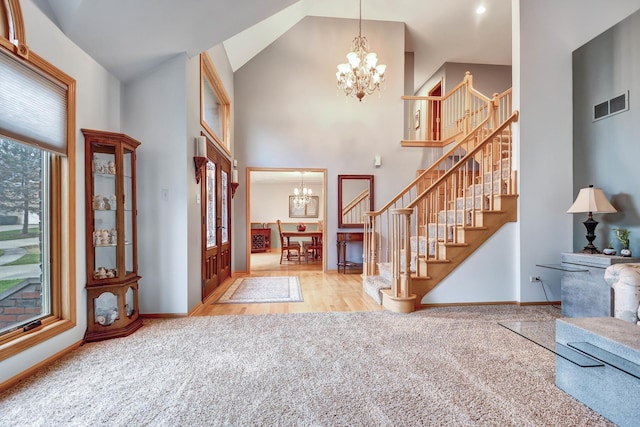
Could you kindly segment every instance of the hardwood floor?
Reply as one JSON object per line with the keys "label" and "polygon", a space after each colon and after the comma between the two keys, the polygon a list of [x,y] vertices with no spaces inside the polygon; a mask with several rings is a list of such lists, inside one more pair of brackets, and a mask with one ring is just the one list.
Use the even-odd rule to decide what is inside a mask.
{"label": "hardwood floor", "polygon": [[247,276],[279,276],[294,275],[299,277],[304,302],[291,303],[215,304],[215,302],[226,290],[237,276],[225,282],[199,307],[194,310],[192,316],[292,313],[346,311],[378,311],[383,309],[373,299],[364,293],[361,275],[356,273],[340,274],[335,270],[323,274],[321,262],[309,263],[285,262],[279,265],[279,253],[253,254],[251,260],[251,273]]}

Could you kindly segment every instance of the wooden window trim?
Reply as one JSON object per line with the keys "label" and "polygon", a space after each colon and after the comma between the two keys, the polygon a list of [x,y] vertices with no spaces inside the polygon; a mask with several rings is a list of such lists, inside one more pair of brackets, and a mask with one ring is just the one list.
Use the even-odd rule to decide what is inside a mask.
{"label": "wooden window trim", "polygon": [[[208,53],[205,52],[200,55],[200,121],[201,125],[215,142],[230,156],[232,151],[230,126],[231,122],[231,103],[230,99]],[[223,107],[221,124],[222,126],[222,135],[217,135],[205,121],[204,104],[204,90],[203,79],[206,78],[216,94],[220,102]]]}
{"label": "wooden window trim", "polygon": [[24,26],[18,0],[9,0],[10,12],[4,8],[0,9],[0,19],[12,20],[8,27],[18,31],[10,37],[21,37],[17,44],[11,43],[4,34],[0,34],[0,48],[6,49],[26,62],[44,76],[67,86],[67,156],[52,155],[51,163],[50,186],[51,208],[50,217],[51,261],[51,296],[52,300],[51,315],[42,319],[42,325],[26,332],[20,329],[7,333],[0,338],[0,361],[4,360],[54,337],[76,326],[77,307],[76,302],[76,211],[75,207],[76,193],[75,179],[76,173],[76,81],[39,56],[28,50],[25,43]]}

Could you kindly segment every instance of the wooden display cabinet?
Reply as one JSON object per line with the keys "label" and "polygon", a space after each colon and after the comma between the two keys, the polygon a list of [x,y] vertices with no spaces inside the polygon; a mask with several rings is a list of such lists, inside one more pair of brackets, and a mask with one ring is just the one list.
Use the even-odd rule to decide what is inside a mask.
{"label": "wooden display cabinet", "polygon": [[89,342],[129,335],[142,326],[138,305],[138,283],[141,278],[138,274],[136,220],[136,150],[140,143],[127,135],[94,130],[82,129],[85,139],[86,244],[87,296],[88,314],[85,341]]}
{"label": "wooden display cabinet", "polygon": [[270,251],[271,247],[270,240],[271,228],[264,228],[260,229],[256,228],[251,228],[251,253],[257,253],[261,252]]}

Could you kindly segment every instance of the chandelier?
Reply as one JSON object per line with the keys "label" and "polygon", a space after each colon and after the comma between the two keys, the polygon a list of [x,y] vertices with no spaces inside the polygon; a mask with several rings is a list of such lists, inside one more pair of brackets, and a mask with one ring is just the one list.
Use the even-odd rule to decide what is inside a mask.
{"label": "chandelier", "polygon": [[361,35],[361,0],[360,2],[359,35],[353,39],[351,50],[347,55],[348,63],[339,64],[337,67],[337,86],[345,92],[347,96],[352,96],[357,97],[360,102],[364,96],[373,94],[384,80],[384,74],[386,69],[386,65],[382,64],[377,65],[378,58],[376,53],[369,51],[369,47],[367,39]]}
{"label": "chandelier", "polygon": [[304,172],[301,172],[301,183],[300,188],[294,188],[293,195],[293,204],[296,209],[302,208],[306,205],[311,201],[312,189],[304,187],[304,181],[303,176]]}

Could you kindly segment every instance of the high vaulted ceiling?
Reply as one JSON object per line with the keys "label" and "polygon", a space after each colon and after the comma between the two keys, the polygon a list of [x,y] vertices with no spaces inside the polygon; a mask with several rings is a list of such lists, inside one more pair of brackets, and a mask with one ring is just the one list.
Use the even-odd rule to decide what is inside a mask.
{"label": "high vaulted ceiling", "polygon": [[[127,82],[177,54],[185,53],[192,56],[223,42],[232,67],[236,70],[306,16],[313,16],[358,19],[359,0],[94,0],[32,0],[73,41],[122,81]],[[511,65],[511,0],[362,0],[362,20],[374,20],[404,22],[406,26],[406,50],[415,54],[414,87],[415,91],[445,62],[460,62]],[[475,9],[482,4],[487,8],[486,13],[477,16]],[[345,40],[345,52],[351,41]]]}

